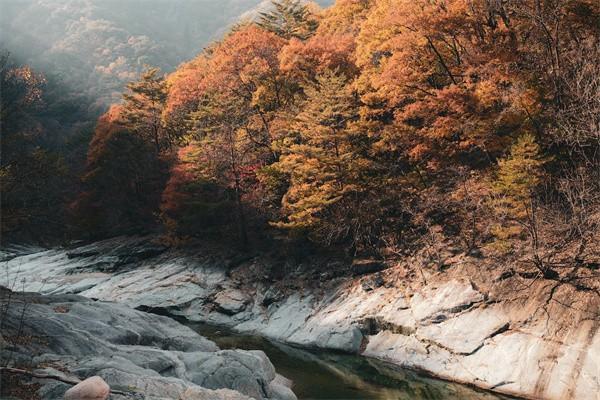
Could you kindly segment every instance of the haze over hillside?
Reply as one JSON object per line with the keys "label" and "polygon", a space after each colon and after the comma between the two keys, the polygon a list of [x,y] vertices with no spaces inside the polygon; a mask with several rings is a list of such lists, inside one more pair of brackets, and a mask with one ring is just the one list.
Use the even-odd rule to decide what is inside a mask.
{"label": "haze over hillside", "polygon": [[[253,16],[256,8],[263,8],[271,3],[259,0],[125,0],[3,0],[0,21],[0,48],[6,49],[21,62],[32,65],[35,69],[58,78],[78,96],[93,98],[92,109],[102,109],[109,103],[119,100],[124,84],[134,79],[145,64],[157,66],[166,72],[172,71],[180,63],[193,57],[209,42],[217,38],[242,16]],[[324,5],[332,2],[326,0],[318,2]]]}

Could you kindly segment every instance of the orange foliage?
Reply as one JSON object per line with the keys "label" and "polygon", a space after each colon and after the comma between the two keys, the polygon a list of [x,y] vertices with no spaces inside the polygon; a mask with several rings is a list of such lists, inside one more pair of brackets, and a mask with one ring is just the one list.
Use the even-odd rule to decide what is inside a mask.
{"label": "orange foliage", "polygon": [[251,98],[253,94],[261,84],[266,81],[271,83],[277,78],[276,73],[279,66],[278,54],[287,41],[272,33],[264,30],[254,25],[247,25],[229,34],[214,50],[211,55],[206,67],[208,71],[204,79],[204,86],[205,90],[227,91],[246,98]]}
{"label": "orange foliage", "polygon": [[34,72],[28,65],[22,66],[10,69],[6,74],[6,78],[9,80],[13,80],[13,82],[22,84],[24,88],[23,96],[21,99],[20,107],[26,107],[32,105],[41,101],[42,97],[43,87],[46,83],[46,78],[42,75]]}
{"label": "orange foliage", "polygon": [[95,161],[99,156],[98,152],[102,150],[105,144],[116,131],[123,128],[120,122],[123,109],[121,104],[112,104],[107,112],[100,116],[97,122],[93,137],[88,148],[88,154],[87,156],[88,164]]}
{"label": "orange foliage", "polygon": [[195,103],[202,93],[202,82],[207,70],[206,66],[207,60],[206,55],[202,54],[193,60],[180,66],[178,69],[167,77],[168,96],[165,109],[167,113],[173,113],[178,109]]}
{"label": "orange foliage", "polygon": [[359,32],[362,23],[366,17],[370,9],[376,1],[373,0],[337,0],[333,6],[325,10],[323,17],[318,28],[317,35],[344,34],[350,33],[354,36]]}
{"label": "orange foliage", "polygon": [[178,150],[177,158],[170,171],[170,176],[168,181],[162,194],[161,203],[161,212],[165,213],[169,215],[174,215],[178,213],[186,202],[190,200],[192,194],[181,189],[187,184],[194,182],[197,178],[194,169],[193,156],[197,149],[195,145],[189,145]]}
{"label": "orange foliage", "polygon": [[166,119],[179,119],[178,110],[185,112],[193,111],[202,97],[208,94],[217,92],[224,96],[235,96],[248,102],[250,106],[256,106],[265,108],[272,107],[274,103],[280,103],[283,95],[282,83],[279,79],[279,63],[278,54],[287,41],[272,33],[253,25],[245,25],[227,35],[222,41],[215,44],[190,62],[184,64],[167,78],[169,90],[166,109]]}
{"label": "orange foliage", "polygon": [[463,0],[433,1],[415,0],[380,0],[373,8],[361,27],[356,52],[357,62],[362,71],[358,84],[364,102],[374,108],[368,111],[375,116],[377,108],[393,107],[395,120],[399,130],[397,135],[387,136],[386,141],[400,141],[392,147],[406,148],[411,159],[424,161],[438,169],[466,152],[474,160],[473,152],[486,153],[487,157],[501,154],[510,141],[505,134],[522,128],[540,111],[540,96],[531,90],[527,79],[516,68],[516,60],[523,57],[520,49],[500,15],[493,15],[495,25],[491,25],[489,11],[482,2],[470,2]]}
{"label": "orange foliage", "polygon": [[[171,215],[200,215],[197,199],[222,196],[223,205],[234,198],[241,222],[245,209],[262,197],[260,185],[268,180],[275,189],[273,214],[285,212],[280,199],[293,199],[293,203],[308,204],[313,200],[292,178],[302,169],[311,185],[319,171],[312,157],[299,158],[297,154],[307,150],[306,139],[312,135],[321,136],[326,145],[308,149],[322,157],[330,148],[339,153],[339,144],[326,142],[334,137],[323,127],[351,121],[352,128],[345,132],[349,148],[355,149],[343,166],[356,168],[356,186],[388,188],[391,182],[402,182],[413,189],[398,188],[392,199],[429,182],[445,182],[450,171],[489,168],[507,149],[515,136],[538,128],[546,105],[561,85],[557,76],[561,70],[560,50],[575,48],[583,39],[576,36],[593,25],[593,0],[568,0],[563,3],[547,2],[538,10],[534,1],[496,2],[477,0],[340,0],[318,15],[319,27],[309,39],[286,39],[253,24],[239,25],[220,41],[167,77],[169,92],[165,116],[170,129],[185,129],[197,144],[182,149],[162,198],[162,212]],[[323,92],[311,96],[309,87],[323,74],[332,74],[344,82],[330,96],[345,92],[353,113],[326,120],[321,115],[341,107],[337,99],[323,106]],[[102,140],[102,130],[118,122],[107,115],[100,120],[96,141]],[[558,17],[557,27],[576,26],[545,33],[544,27]],[[339,198],[339,188],[330,186],[324,199]],[[307,115],[306,130],[294,123],[299,115]],[[203,202],[204,209],[217,209],[220,205]],[[262,170],[264,180],[257,179],[257,170]]]}
{"label": "orange foliage", "polygon": [[316,35],[305,41],[301,41],[297,39],[292,39],[288,45],[283,48],[280,54],[281,70],[296,78],[311,79],[327,70],[333,70],[337,69],[349,77],[353,76],[359,72],[354,62],[354,55],[355,45],[353,36],[350,34],[328,34],[326,35]]}

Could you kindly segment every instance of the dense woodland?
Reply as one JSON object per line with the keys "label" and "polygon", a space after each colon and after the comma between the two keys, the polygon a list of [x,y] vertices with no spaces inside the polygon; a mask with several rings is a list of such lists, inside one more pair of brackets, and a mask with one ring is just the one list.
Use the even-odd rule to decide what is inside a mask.
{"label": "dense woodland", "polygon": [[519,258],[550,279],[559,266],[595,269],[594,246],[599,239],[600,199],[600,2],[589,0],[338,0],[329,9],[291,0],[280,1],[253,21],[241,23],[168,76],[152,66],[128,86],[121,101],[99,118],[84,161],[73,151],[55,151],[45,140],[52,130],[44,119],[27,117],[30,109],[52,106],[56,99],[45,99],[46,80],[26,66],[13,65],[6,57],[2,64],[2,229],[5,242],[18,233],[47,231],[49,219],[60,224],[63,237],[105,237],[128,233],[159,232],[165,242],[181,246],[190,238],[214,239],[249,248],[274,241],[340,249],[351,255],[384,256],[406,254],[435,242],[450,240],[464,251]]}
{"label": "dense woodland", "polygon": [[0,53],[0,122],[1,138],[0,143],[1,237],[2,243],[17,241],[54,242],[64,240],[72,227],[72,219],[67,205],[68,199],[77,195],[79,177],[85,169],[86,152],[95,123],[92,119],[98,115],[87,107],[93,100],[83,95],[75,97],[65,96],[62,81],[56,76],[44,75],[28,66],[20,63],[6,50]]}

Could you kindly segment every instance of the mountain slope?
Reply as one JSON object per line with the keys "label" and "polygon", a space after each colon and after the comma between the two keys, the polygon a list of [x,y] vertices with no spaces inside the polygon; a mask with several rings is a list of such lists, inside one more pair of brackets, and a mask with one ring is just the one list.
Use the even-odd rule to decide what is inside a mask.
{"label": "mountain slope", "polygon": [[[264,9],[266,2],[259,0],[177,0],[173,1],[151,0],[4,0],[2,6],[2,15],[0,19],[0,48],[8,49],[16,58],[43,72],[59,76],[69,88],[80,94],[84,93],[95,98],[95,107],[102,108],[112,102],[119,100],[124,84],[133,79],[146,64],[158,66],[165,72],[171,71],[182,62],[194,56],[207,44],[218,37],[242,16],[247,17],[257,15],[253,10],[257,7]],[[320,1],[324,5],[332,2]]]}

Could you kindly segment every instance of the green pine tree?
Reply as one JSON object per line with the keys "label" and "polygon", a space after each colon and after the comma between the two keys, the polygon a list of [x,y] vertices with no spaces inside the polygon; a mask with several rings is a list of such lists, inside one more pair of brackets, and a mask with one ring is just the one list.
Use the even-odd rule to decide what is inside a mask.
{"label": "green pine tree", "polygon": [[294,133],[284,139],[281,159],[271,167],[280,170],[289,176],[289,187],[282,201],[283,220],[273,224],[281,228],[306,231],[319,241],[330,241],[345,238],[353,228],[350,220],[357,211],[354,200],[358,198],[368,183],[363,178],[364,171],[368,170],[368,162],[364,155],[365,141],[360,138],[365,135],[355,128],[358,117],[358,103],[344,76],[333,71],[328,71],[316,77],[316,82],[308,84],[303,88],[306,98],[302,105],[293,127]]}
{"label": "green pine tree", "polygon": [[123,125],[131,131],[136,133],[145,140],[152,143],[158,153],[165,148],[170,148],[172,144],[169,136],[169,131],[165,128],[162,117],[163,110],[167,99],[167,88],[166,83],[158,68],[149,68],[143,72],[140,80],[127,84],[127,92],[123,94],[124,103],[123,110]]}
{"label": "green pine tree", "polygon": [[541,182],[542,170],[546,160],[542,155],[540,148],[532,134],[524,134],[513,144],[507,157],[498,161],[498,169],[495,181],[492,184],[493,199],[491,203],[494,212],[500,219],[500,223],[493,226],[492,232],[496,238],[496,242],[504,248],[510,248],[510,240],[524,234],[524,227],[534,223],[533,195],[535,190]]}
{"label": "green pine tree", "polygon": [[294,37],[303,40],[307,39],[314,34],[318,25],[307,6],[299,0],[280,0],[278,1],[272,1],[272,10],[268,12],[261,12],[257,25],[282,37],[289,39]]}

